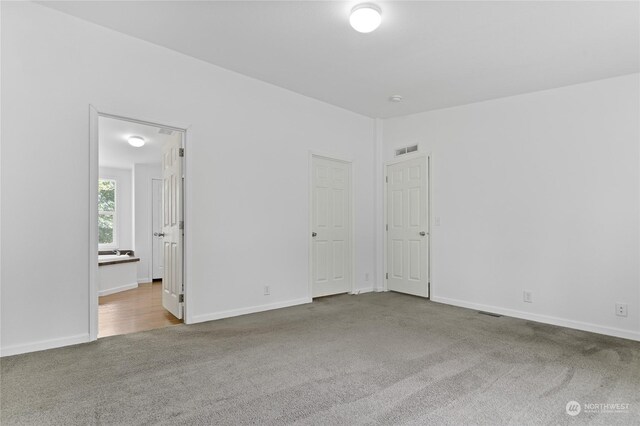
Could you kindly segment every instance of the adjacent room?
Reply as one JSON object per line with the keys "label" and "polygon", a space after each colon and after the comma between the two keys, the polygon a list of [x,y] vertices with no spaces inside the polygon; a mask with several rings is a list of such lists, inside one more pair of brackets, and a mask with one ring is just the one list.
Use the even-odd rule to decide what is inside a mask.
{"label": "adjacent room", "polygon": [[590,424],[640,425],[640,1],[159,1],[4,1],[0,3],[0,417],[2,425],[196,424],[449,425]]}
{"label": "adjacent room", "polygon": [[[171,290],[181,269],[182,230],[180,224],[182,213],[182,173],[172,179],[169,165],[171,153],[182,147],[183,131],[152,125],[121,118],[102,116],[98,118],[98,239],[97,243],[98,263],[98,338],[158,328],[182,322],[182,307],[173,303],[175,296]],[[169,264],[179,266],[169,268],[164,281],[165,246]],[[171,208],[174,202],[178,208]]]}

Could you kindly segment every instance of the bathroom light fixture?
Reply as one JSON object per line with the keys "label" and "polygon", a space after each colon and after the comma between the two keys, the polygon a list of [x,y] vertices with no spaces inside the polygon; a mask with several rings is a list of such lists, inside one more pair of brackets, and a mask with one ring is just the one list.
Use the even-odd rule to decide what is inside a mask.
{"label": "bathroom light fixture", "polygon": [[368,33],[374,31],[381,23],[381,9],[375,5],[368,3],[364,3],[356,6],[352,9],[349,20],[352,27],[357,31],[363,33]]}
{"label": "bathroom light fixture", "polygon": [[136,147],[142,147],[145,143],[145,139],[139,136],[132,136],[128,138],[128,142],[131,146]]}

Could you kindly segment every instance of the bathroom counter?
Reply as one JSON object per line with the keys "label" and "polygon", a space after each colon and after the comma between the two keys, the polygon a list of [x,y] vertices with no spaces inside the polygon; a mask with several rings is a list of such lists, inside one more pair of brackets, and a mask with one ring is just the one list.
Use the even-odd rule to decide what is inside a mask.
{"label": "bathroom counter", "polygon": [[128,255],[98,255],[98,265],[101,266],[119,264],[124,263],[139,262],[140,258]]}

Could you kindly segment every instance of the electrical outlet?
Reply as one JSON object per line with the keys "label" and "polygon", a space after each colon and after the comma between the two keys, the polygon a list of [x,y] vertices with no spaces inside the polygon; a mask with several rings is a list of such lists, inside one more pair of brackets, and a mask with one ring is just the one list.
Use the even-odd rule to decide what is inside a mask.
{"label": "electrical outlet", "polygon": [[264,295],[270,295],[270,286],[264,286]]}
{"label": "electrical outlet", "polygon": [[525,291],[527,290],[523,291],[523,301],[527,303],[533,303],[532,292],[530,291]]}
{"label": "electrical outlet", "polygon": [[628,305],[623,303],[616,303],[615,305],[616,311],[616,315],[622,317],[627,317],[628,315]]}
{"label": "electrical outlet", "polygon": [[365,273],[365,281],[368,282],[369,280],[369,273]]}

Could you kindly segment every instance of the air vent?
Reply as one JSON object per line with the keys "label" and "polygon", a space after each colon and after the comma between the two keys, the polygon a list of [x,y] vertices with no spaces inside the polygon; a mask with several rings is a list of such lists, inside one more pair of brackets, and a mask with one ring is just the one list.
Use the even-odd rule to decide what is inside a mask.
{"label": "air vent", "polygon": [[414,145],[412,146],[405,147],[398,149],[396,149],[395,154],[395,156],[398,156],[418,151],[418,145]]}
{"label": "air vent", "polygon": [[171,135],[175,132],[173,130],[165,128],[160,128],[158,133],[161,134],[167,135]]}
{"label": "air vent", "polygon": [[478,311],[478,314],[494,317],[501,317],[502,315],[490,312],[482,311]]}

